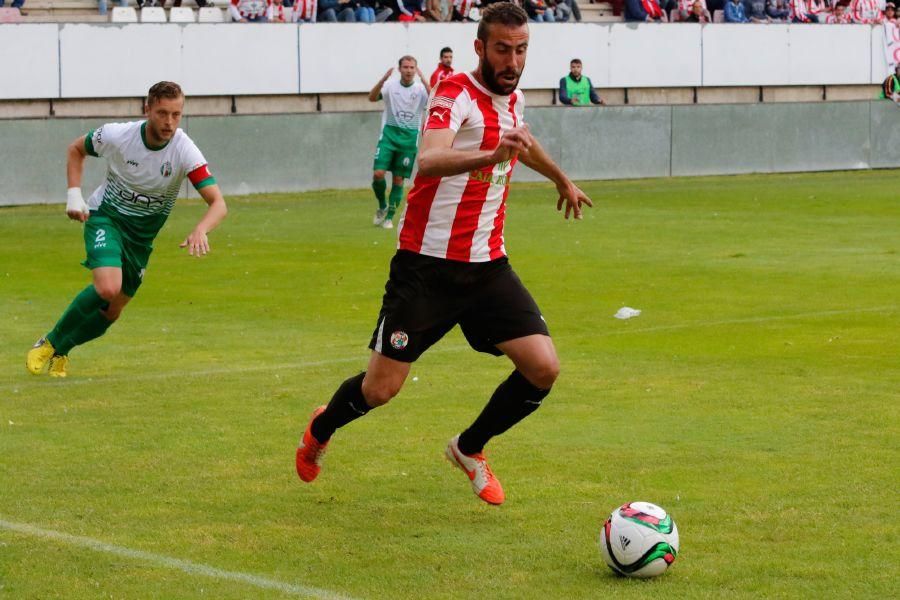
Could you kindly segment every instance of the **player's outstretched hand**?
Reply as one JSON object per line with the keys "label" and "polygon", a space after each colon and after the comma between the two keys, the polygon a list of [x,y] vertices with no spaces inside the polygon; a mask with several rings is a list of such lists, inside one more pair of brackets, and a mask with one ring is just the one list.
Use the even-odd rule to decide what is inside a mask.
{"label": "player's outstretched hand", "polygon": [[393,67],[392,67],[387,70],[387,71],[382,79],[383,82],[386,82],[391,76],[393,72]]}
{"label": "player's outstretched hand", "polygon": [[189,255],[199,257],[207,254],[210,250],[208,238],[206,233],[200,230],[195,230],[180,244],[180,248],[188,248]]}
{"label": "player's outstretched hand", "polygon": [[492,159],[495,164],[507,161],[513,158],[520,152],[527,152],[530,147],[534,144],[534,139],[527,124],[522,126],[513,128],[503,133],[498,146],[495,150]]}
{"label": "player's outstretched hand", "polygon": [[586,194],[571,181],[568,181],[557,186],[560,195],[557,205],[557,210],[560,211],[565,203],[565,219],[569,219],[571,213],[575,219],[582,219],[582,210],[581,206],[585,205],[589,207],[593,206],[592,202]]}

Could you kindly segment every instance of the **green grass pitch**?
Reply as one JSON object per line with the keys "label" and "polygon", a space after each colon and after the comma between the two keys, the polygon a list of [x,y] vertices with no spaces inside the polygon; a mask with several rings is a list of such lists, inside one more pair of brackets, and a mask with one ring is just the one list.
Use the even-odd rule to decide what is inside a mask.
{"label": "green grass pitch", "polygon": [[[31,376],[24,369],[24,354],[87,282],[80,229],[56,205],[0,209],[0,598],[285,598],[325,592],[357,598],[517,598],[890,597],[899,589],[896,518],[900,488],[900,213],[896,171],[869,172],[584,183],[596,206],[582,222],[567,222],[556,212],[553,186],[514,184],[507,222],[507,247],[512,263],[545,313],[561,357],[563,374],[541,410],[489,446],[493,466],[508,494],[504,507],[490,507],[475,499],[464,476],[441,458],[446,441],[471,421],[510,368],[506,360],[474,353],[456,329],[414,366],[408,383],[396,400],[336,434],[318,482],[303,485],[294,473],[293,451],[313,406],[327,401],[342,379],[364,368],[396,234],[371,226],[371,191],[333,192],[230,198],[230,217],[212,237],[213,254],[194,260],[176,247],[202,213],[199,202],[181,202],[156,243],[143,288],[108,335],[74,351],[67,381]],[[614,507],[631,500],[648,500],[669,509],[681,532],[681,554],[668,573],[652,582],[617,579],[602,562],[596,544],[601,522]],[[644,311],[626,322],[611,317],[624,304]],[[24,526],[76,537],[50,538]]]}

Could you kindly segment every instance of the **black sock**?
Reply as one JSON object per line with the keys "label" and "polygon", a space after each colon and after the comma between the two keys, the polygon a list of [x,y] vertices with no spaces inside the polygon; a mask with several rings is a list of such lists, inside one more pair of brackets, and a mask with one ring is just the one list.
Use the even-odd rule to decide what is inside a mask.
{"label": "black sock", "polygon": [[362,391],[362,382],[366,373],[363,372],[344,381],[335,393],[325,410],[313,422],[311,428],[312,435],[321,443],[327,442],[337,429],[360,417],[364,416],[371,409],[365,401]]}
{"label": "black sock", "polygon": [[501,434],[536,410],[540,406],[543,399],[549,394],[550,390],[541,390],[530,383],[517,369],[496,390],[482,412],[470,427],[459,436],[458,445],[461,452],[470,456],[482,451],[484,446],[492,437]]}

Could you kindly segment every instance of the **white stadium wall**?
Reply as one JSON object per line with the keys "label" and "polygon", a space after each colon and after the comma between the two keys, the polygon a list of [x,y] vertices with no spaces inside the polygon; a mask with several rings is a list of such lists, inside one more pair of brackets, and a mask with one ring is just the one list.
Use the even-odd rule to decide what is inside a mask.
{"label": "white stadium wall", "polygon": [[[180,81],[189,95],[278,95],[365,92],[402,53],[417,56],[424,71],[431,71],[442,46],[454,47],[456,66],[464,70],[474,66],[474,24],[324,24],[310,25],[161,24],[93,25],[81,24],[0,24],[0,55],[17,59],[0,61],[0,99],[35,99],[141,97],[152,82],[167,78]],[[572,57],[580,57],[595,86],[603,88],[829,85],[879,84],[887,74],[881,26],[870,26],[631,24],[532,24],[532,44],[522,84],[523,89],[554,89]]]}

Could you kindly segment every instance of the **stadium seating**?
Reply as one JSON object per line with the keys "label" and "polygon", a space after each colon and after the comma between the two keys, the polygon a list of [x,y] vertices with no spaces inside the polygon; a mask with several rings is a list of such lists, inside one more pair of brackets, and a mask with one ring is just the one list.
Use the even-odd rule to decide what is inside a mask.
{"label": "stadium seating", "polygon": [[137,13],[135,9],[131,7],[119,7],[117,6],[112,9],[111,14],[110,21],[116,23],[138,23],[138,18]]}
{"label": "stadium seating", "polygon": [[221,23],[226,21],[225,17],[221,9],[214,7],[204,7],[199,9],[198,17],[198,21],[202,23]]}
{"label": "stadium seating", "polygon": [[173,23],[191,23],[196,22],[196,15],[192,8],[186,7],[172,7],[169,16],[169,21]]}
{"label": "stadium seating", "polygon": [[6,7],[0,7],[0,23],[18,23],[23,21],[24,19],[18,8]]}
{"label": "stadium seating", "polygon": [[140,12],[140,23],[163,23],[167,22],[166,14],[164,9],[160,7],[143,7]]}

